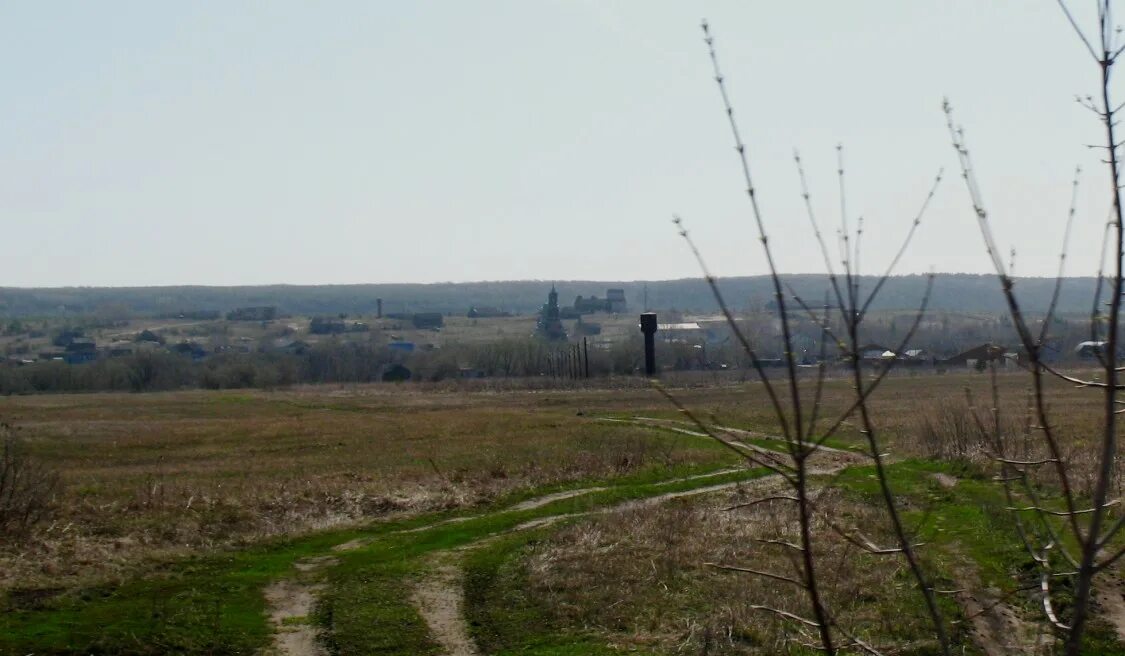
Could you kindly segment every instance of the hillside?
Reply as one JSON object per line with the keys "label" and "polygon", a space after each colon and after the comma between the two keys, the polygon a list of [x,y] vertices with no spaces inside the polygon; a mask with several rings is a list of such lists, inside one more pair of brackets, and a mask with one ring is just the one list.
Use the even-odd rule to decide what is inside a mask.
{"label": "hillside", "polygon": [[[384,312],[437,312],[462,314],[472,306],[494,306],[513,313],[533,313],[544,301],[551,284],[557,285],[561,303],[569,306],[577,295],[605,297],[606,288],[623,288],[631,309],[642,310],[646,291],[650,308],[709,312],[717,307],[702,278],[658,281],[510,281],[421,284],[286,285],[221,287],[191,286],[103,288],[93,287],[44,288],[0,288],[0,317],[103,315],[165,316],[194,311],[227,311],[242,306],[274,305],[283,313],[299,315],[346,314],[374,315],[377,297],[384,299]],[[997,281],[993,276],[962,274],[940,274],[936,277],[930,307],[940,310],[989,313],[1006,311]],[[738,310],[762,307],[773,298],[770,282],[767,276],[726,278],[720,283],[731,307]],[[889,279],[874,309],[909,309],[917,306],[925,288],[925,276],[913,275]],[[1095,281],[1090,277],[1066,279],[1059,307],[1061,313],[1089,313]],[[1048,304],[1055,281],[1047,278],[1020,278],[1015,286],[1026,311],[1043,311]],[[827,276],[815,274],[786,275],[785,282],[809,302],[822,303],[827,286]],[[875,278],[864,277],[863,287],[870,290]]]}

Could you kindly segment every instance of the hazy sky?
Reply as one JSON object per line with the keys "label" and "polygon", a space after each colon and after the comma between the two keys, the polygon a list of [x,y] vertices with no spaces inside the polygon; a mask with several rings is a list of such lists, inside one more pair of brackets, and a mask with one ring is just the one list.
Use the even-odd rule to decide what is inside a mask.
{"label": "hazy sky", "polygon": [[1001,244],[1017,248],[1017,274],[1044,275],[1054,270],[1074,165],[1085,167],[1070,273],[1092,275],[1107,207],[1109,178],[1085,144],[1100,141],[1100,127],[1073,95],[1096,92],[1097,72],[1053,0],[865,0],[688,2],[543,0],[412,2],[11,2],[0,5],[0,211],[5,246],[0,286],[418,282],[506,279],[664,279],[699,275],[669,218],[682,213],[718,275],[748,275],[765,271],[699,27],[701,17],[710,19],[750,153],[765,218],[783,271],[823,271],[800,200],[792,149],[803,151],[821,221],[836,226],[835,144],[846,145],[849,215],[866,217],[864,267],[884,265],[941,166],[948,174],[900,271],[987,271],[987,262],[945,128],[940,99],[948,94],[966,131]]}

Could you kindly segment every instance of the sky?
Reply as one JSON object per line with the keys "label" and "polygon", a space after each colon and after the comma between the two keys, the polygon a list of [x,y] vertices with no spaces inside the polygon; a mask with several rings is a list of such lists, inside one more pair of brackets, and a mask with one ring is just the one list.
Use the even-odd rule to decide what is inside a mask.
{"label": "sky", "polygon": [[[864,217],[862,271],[885,268],[941,167],[946,173],[898,273],[991,271],[940,108],[948,96],[966,135],[1000,246],[1015,249],[1017,275],[1054,275],[1076,165],[1083,166],[1067,273],[1093,275],[1109,204],[1109,176],[1092,145],[1103,139],[1095,116],[1075,103],[1075,95],[1096,94],[1099,72],[1053,0],[914,0],[673,2],[669,0],[217,1],[192,2],[29,2],[0,4],[0,223],[5,244],[0,286],[93,286],[383,283],[529,279],[650,280],[699,276],[700,269],[670,220],[681,214],[714,273],[723,277],[767,272],[699,22],[709,19],[745,141],[766,227],[779,270],[806,273],[825,271],[804,208],[792,153],[803,154],[817,218],[830,239],[841,222],[835,146],[844,145],[846,213],[851,226]],[[1078,20],[1092,28],[1092,2],[1071,2]]]}

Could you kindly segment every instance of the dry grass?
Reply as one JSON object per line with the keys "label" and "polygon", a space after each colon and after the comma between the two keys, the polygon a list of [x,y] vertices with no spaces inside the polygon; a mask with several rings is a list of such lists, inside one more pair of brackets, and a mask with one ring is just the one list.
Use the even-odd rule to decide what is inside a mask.
{"label": "dry grass", "polygon": [[34,527],[49,516],[54,507],[55,496],[59,487],[59,477],[57,473],[44,465],[30,453],[9,425],[0,423],[0,544],[18,542],[25,538]]}
{"label": "dry grass", "polygon": [[60,471],[64,484],[54,521],[39,528],[26,543],[0,551],[0,588],[65,584],[122,573],[144,557],[161,557],[402,513],[469,506],[528,488],[678,465],[715,463],[725,456],[711,445],[641,428],[600,422],[577,414],[582,402],[546,394],[416,393],[407,388],[376,386],[351,390],[324,388],[290,392],[241,394],[200,392],[142,395],[114,394],[14,397],[0,401],[0,413],[20,428],[31,454]]}
{"label": "dry grass", "polygon": [[[122,574],[145,557],[162,557],[401,513],[468,506],[536,486],[612,476],[685,463],[714,463],[724,456],[704,440],[672,436],[648,428],[595,421],[600,414],[677,417],[676,412],[642,382],[632,379],[558,390],[539,381],[508,381],[504,389],[478,381],[438,386],[309,387],[280,392],[185,392],[141,395],[100,394],[0,398],[0,416],[20,428],[29,452],[62,475],[56,517],[33,532],[29,542],[0,551],[0,588],[58,585]],[[962,399],[968,386],[979,400],[988,397],[988,376],[978,374],[896,375],[886,381],[872,404],[889,452],[897,456],[932,454],[916,437],[919,419],[944,399]],[[704,376],[669,380],[684,403],[715,423],[776,432],[772,413],[759,383],[719,384]],[[1060,385],[1053,392],[1062,434],[1080,471],[1098,427],[1098,398],[1090,392]],[[853,397],[847,382],[835,380],[825,390],[826,413],[843,408]],[[1002,374],[1002,395],[1018,406],[1024,399],[1026,380],[1021,374]],[[840,439],[860,441],[854,430],[845,425]]]}
{"label": "dry grass", "polygon": [[[644,646],[685,654],[785,654],[801,644],[815,644],[816,636],[755,606],[766,606],[807,616],[807,599],[793,584],[744,573],[719,570],[705,565],[710,562],[747,567],[791,577],[797,572],[787,547],[759,542],[763,539],[796,541],[796,520],[789,503],[771,502],[728,513],[719,509],[744,497],[737,494],[708,502],[685,501],[652,508],[630,509],[569,527],[534,547],[527,562],[530,584],[564,626],[592,626],[619,645]],[[863,525],[869,538],[890,542],[890,538],[866,527],[881,525],[875,509],[849,502],[830,491],[822,496],[815,526],[821,582],[828,602],[843,626],[864,630],[864,637],[877,634],[881,647],[910,650],[931,643],[928,624],[895,560],[864,553],[829,529],[825,516],[849,529]]]}

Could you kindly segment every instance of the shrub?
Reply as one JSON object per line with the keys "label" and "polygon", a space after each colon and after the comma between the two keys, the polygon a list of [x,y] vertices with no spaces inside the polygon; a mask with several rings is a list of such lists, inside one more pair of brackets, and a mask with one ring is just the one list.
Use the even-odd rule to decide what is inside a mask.
{"label": "shrub", "polygon": [[59,486],[58,474],[45,466],[30,454],[9,425],[0,423],[0,513],[0,542],[25,537],[32,528],[51,514],[54,498]]}
{"label": "shrub", "polygon": [[961,402],[942,401],[934,405],[928,413],[920,416],[913,431],[918,441],[918,446],[927,457],[951,460],[971,460],[979,456],[988,446],[988,436],[982,433],[979,426],[973,419],[972,410],[967,403]]}

